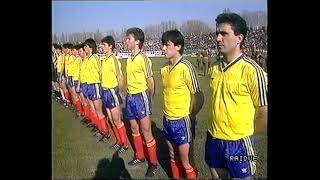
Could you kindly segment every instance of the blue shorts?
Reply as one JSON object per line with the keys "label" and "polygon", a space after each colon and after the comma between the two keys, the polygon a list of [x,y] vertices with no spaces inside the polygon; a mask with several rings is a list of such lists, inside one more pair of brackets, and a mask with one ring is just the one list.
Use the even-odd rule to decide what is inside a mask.
{"label": "blue shorts", "polygon": [[207,138],[205,148],[205,160],[207,164],[210,168],[223,168],[227,169],[230,174],[231,178],[242,178],[251,177],[255,173],[256,169],[256,162],[257,158],[255,155],[253,147],[254,147],[254,140],[252,136],[245,137],[236,141],[229,141],[213,138],[209,132],[207,132]]}
{"label": "blue shorts", "polygon": [[150,98],[146,91],[141,93],[135,94],[128,94],[126,100],[126,104],[125,111],[124,116],[125,114],[125,119],[130,120],[134,119],[136,120],[140,120],[147,116],[147,115],[151,115],[151,103]]}
{"label": "blue shorts", "polygon": [[187,117],[184,117],[178,120],[170,120],[164,117],[163,118],[163,129],[164,135],[168,141],[177,145],[178,146],[188,143],[190,143],[192,139],[192,124],[190,119],[188,115]]}
{"label": "blue shorts", "polygon": [[99,99],[101,99],[101,94],[102,90],[100,84],[98,83],[94,83],[96,84],[88,84],[84,86],[84,90],[83,93],[86,98],[92,101]]}
{"label": "blue shorts", "polygon": [[84,93],[86,90],[87,84],[85,83],[80,83],[80,92],[82,92],[84,96],[85,93]]}
{"label": "blue shorts", "polygon": [[121,103],[122,105],[122,99],[119,94],[119,89],[117,88],[107,89],[103,88],[102,96],[102,100],[105,107],[109,109],[111,109],[120,105]]}

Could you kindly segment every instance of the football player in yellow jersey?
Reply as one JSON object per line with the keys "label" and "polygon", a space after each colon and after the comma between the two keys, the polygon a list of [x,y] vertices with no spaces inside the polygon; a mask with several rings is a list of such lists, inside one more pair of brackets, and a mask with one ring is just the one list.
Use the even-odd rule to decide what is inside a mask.
{"label": "football player in yellow jersey", "polygon": [[74,73],[75,61],[77,52],[74,45],[71,45],[70,48],[67,68],[68,80],[67,86],[70,94],[71,96],[71,104],[74,108],[75,107],[76,97],[75,97],[76,95],[74,86],[73,73]]}
{"label": "football player in yellow jersey", "polygon": [[58,56],[57,61],[57,70],[58,80],[59,88],[62,98],[62,99],[65,103],[66,99],[64,95],[63,86],[63,84],[62,86],[63,82],[63,78],[64,80],[63,75],[64,63],[64,59],[63,50],[61,46],[60,45],[61,49],[61,50]]}
{"label": "football player in yellow jersey", "polygon": [[82,119],[82,122],[86,123],[90,123],[90,116],[91,112],[88,100],[85,98],[84,93],[86,86],[86,82],[84,76],[85,72],[86,54],[84,50],[84,45],[82,44],[80,44],[78,48],[78,52],[80,60],[79,75],[79,82],[76,88],[76,92],[77,92],[81,100],[81,104],[83,109],[83,114],[82,114],[85,118]]}
{"label": "football player in yellow jersey", "polygon": [[107,118],[103,113],[102,106],[102,102],[101,97],[102,93],[101,84],[101,65],[98,58],[95,54],[96,54],[97,47],[96,43],[92,38],[85,40],[84,45],[84,49],[86,53],[87,59],[85,71],[86,75],[86,79],[87,87],[86,91],[84,93],[85,96],[89,101],[90,106],[92,111],[92,115],[91,118],[94,124],[97,128],[100,131],[95,134],[97,135],[101,134],[103,135],[101,139],[100,140],[102,141],[110,138],[110,136]]}
{"label": "football player in yellow jersey", "polygon": [[211,105],[212,118],[208,120],[208,130],[205,151],[205,160],[209,167],[213,178],[215,179],[222,178],[252,178],[256,168],[255,162],[257,158],[254,153],[253,145],[254,141],[253,135],[262,131],[266,128],[267,120],[267,78],[266,74],[259,65],[242,53],[241,48],[248,31],[246,21],[241,17],[234,13],[219,14],[216,19],[216,38],[218,50],[223,56],[223,58],[214,63],[209,69],[210,85],[212,92],[212,107]]}
{"label": "football player in yellow jersey", "polygon": [[56,100],[60,101],[62,97],[61,97],[59,85],[58,81],[59,77],[58,72],[58,57],[60,56],[61,52],[61,46],[60,46],[57,44],[53,44],[52,61],[52,86],[54,95],[56,98]]}
{"label": "football player in yellow jersey", "polygon": [[129,120],[131,128],[135,150],[135,158],[127,164],[132,165],[136,165],[141,163],[145,161],[145,156],[144,152],[143,141],[140,133],[142,133],[143,137],[146,147],[150,163],[146,173],[146,177],[152,177],[156,172],[158,163],[156,142],[153,136],[151,129],[151,102],[154,95],[154,82],[153,75],[151,67],[152,64],[150,59],[144,54],[141,51],[144,41],[144,32],[139,28],[129,28],[126,33],[126,43],[128,48],[132,53],[132,57],[127,59],[127,65],[126,69],[127,77],[127,93],[125,113],[124,113],[126,120]]}
{"label": "football player in yellow jersey", "polygon": [[80,62],[81,60],[79,55],[78,50],[80,47],[79,45],[74,45],[71,49],[72,54],[71,57],[72,59],[70,60],[69,67],[71,79],[71,93],[73,104],[75,108],[78,111],[77,114],[79,117],[80,113],[83,114],[82,110],[81,101],[76,91],[76,87],[78,86],[79,82],[79,78]]}
{"label": "football player in yellow jersey", "polygon": [[69,43],[65,43],[64,45],[63,43],[63,47],[62,49],[63,53],[61,63],[61,74],[60,87],[62,88],[64,96],[66,101],[65,102],[65,106],[67,106],[70,101],[70,96],[69,92],[67,88],[67,76],[66,71],[67,73],[66,63],[67,65],[66,60],[68,56],[68,48],[70,44]]}
{"label": "football player in yellow jersey", "polygon": [[166,57],[170,60],[161,69],[161,74],[163,83],[164,105],[164,114],[163,121],[164,133],[169,150],[170,156],[170,162],[173,178],[176,179],[182,178],[195,179],[198,177],[198,173],[194,165],[192,166],[189,159],[190,145],[194,135],[192,125],[191,119],[195,122],[195,117],[202,107],[204,101],[203,94],[200,89],[195,70],[191,63],[182,57],[184,49],[184,36],[177,30],[170,30],[163,33],[162,38],[163,50]]}
{"label": "football player in yellow jersey", "polygon": [[68,102],[69,108],[73,109],[73,103],[72,86],[72,79],[71,75],[72,71],[72,65],[71,65],[74,59],[74,57],[71,50],[73,46],[73,44],[69,43],[68,44],[67,48],[66,46],[67,52],[65,58],[65,66],[66,82],[66,86],[68,91],[69,97],[69,104]]}
{"label": "football player in yellow jersey", "polygon": [[101,74],[101,85],[103,90],[102,97],[103,103],[106,110],[110,112],[111,117],[108,118],[112,121],[112,128],[116,138],[116,142],[113,146],[120,154],[128,149],[128,140],[126,132],[126,128],[122,120],[122,113],[120,105],[122,104],[122,99],[120,95],[123,91],[123,85],[124,81],[120,62],[113,53],[115,46],[115,39],[111,36],[106,36],[101,40],[100,47],[103,53],[101,57],[105,57],[102,61]]}

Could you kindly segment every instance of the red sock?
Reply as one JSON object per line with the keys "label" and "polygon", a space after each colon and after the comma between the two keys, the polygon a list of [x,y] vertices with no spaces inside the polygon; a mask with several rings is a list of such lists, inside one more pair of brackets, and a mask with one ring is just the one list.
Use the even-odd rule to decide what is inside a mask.
{"label": "red sock", "polygon": [[171,159],[170,162],[171,170],[172,174],[172,178],[177,179],[183,178],[179,175],[181,174],[179,171],[179,167],[178,167],[176,162],[174,161],[176,160]]}
{"label": "red sock", "polygon": [[85,113],[84,106],[81,100],[79,98],[80,104],[80,112],[81,116],[85,116]]}
{"label": "red sock", "polygon": [[83,108],[84,106],[84,111],[85,115],[89,120],[90,118],[90,110],[88,105],[84,105]]}
{"label": "red sock", "polygon": [[75,108],[76,106],[77,111],[81,113],[81,102],[79,98],[75,103]]}
{"label": "red sock", "polygon": [[112,127],[114,134],[116,138],[116,143],[118,144],[122,144],[121,141],[118,129],[117,129],[116,125],[113,125]]}
{"label": "red sock", "polygon": [[90,107],[90,113],[89,118],[91,122],[95,127],[96,125],[95,114],[91,109]]}
{"label": "red sock", "polygon": [[100,128],[101,132],[105,135],[109,135],[109,131],[108,122],[107,118],[104,116],[104,117],[99,119],[100,124]]}
{"label": "red sock", "polygon": [[68,91],[64,91],[64,95],[66,99],[66,100],[70,102],[70,95]]}
{"label": "red sock", "polygon": [[98,117],[99,116],[95,113],[94,112],[93,119],[94,123],[96,127],[97,127],[100,132],[102,132],[100,120]]}
{"label": "red sock", "polygon": [[185,170],[183,166],[179,156],[176,156],[175,159],[176,164],[179,170],[179,174],[180,178],[185,178],[186,176]]}
{"label": "red sock", "polygon": [[128,147],[128,139],[126,129],[123,122],[122,122],[120,127],[117,127],[118,132],[120,137],[120,140],[122,144],[124,147]]}
{"label": "red sock", "polygon": [[197,174],[194,168],[191,167],[190,169],[186,169],[185,171],[188,179],[196,179],[197,178]]}
{"label": "red sock", "polygon": [[140,134],[132,134],[135,148],[136,153],[135,151],[136,158],[141,159],[139,160],[144,159],[145,159],[145,157],[143,149],[142,138]]}
{"label": "red sock", "polygon": [[154,138],[152,141],[151,139],[151,141],[147,143],[147,148],[150,161],[151,164],[154,165],[158,165],[157,149],[156,142]]}
{"label": "red sock", "polygon": [[146,144],[144,140],[143,143],[143,150],[146,158],[149,159],[148,149]]}

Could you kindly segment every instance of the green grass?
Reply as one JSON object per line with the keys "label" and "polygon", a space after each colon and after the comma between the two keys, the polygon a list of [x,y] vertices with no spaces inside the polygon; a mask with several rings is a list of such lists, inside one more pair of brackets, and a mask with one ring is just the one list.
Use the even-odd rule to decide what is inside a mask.
{"label": "green grass", "polygon": [[[89,129],[80,123],[79,119],[75,118],[72,112],[56,102],[52,101],[53,140],[53,179],[70,178],[121,178],[119,177],[139,179],[143,178],[147,167],[146,163],[137,167],[131,167],[126,164],[133,158],[133,151],[131,146],[127,152],[118,156],[109,148],[115,141],[113,136],[106,143],[98,142],[97,138],[93,136]],[[168,151],[162,135],[162,111],[163,107],[162,82],[160,75],[160,67],[167,61],[163,58],[152,58],[154,77],[156,84],[156,91],[153,109],[152,120],[152,130],[158,144],[158,150],[160,167],[158,172],[154,178],[159,179],[169,178],[170,173],[168,161],[169,160]],[[196,136],[194,143],[194,157],[196,165],[200,173],[200,178],[211,178],[210,173],[204,159],[204,146],[206,138],[207,120],[210,116],[210,97],[209,82],[207,78],[203,76],[198,76],[201,88],[206,98],[204,105],[197,117]],[[256,177],[267,177],[267,135],[264,134],[257,137],[257,143],[256,150],[258,158]],[[125,60],[121,60],[123,73],[125,71]],[[189,60],[195,65],[197,61],[193,58]]]}

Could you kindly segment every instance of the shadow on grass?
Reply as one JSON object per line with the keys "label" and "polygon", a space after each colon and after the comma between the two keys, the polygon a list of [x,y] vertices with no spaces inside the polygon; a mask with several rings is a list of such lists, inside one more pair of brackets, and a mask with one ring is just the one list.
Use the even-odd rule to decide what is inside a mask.
{"label": "shadow on grass", "polygon": [[166,143],[165,138],[163,134],[163,131],[156,126],[155,122],[152,121],[152,125],[151,126],[153,135],[156,140],[157,144],[158,152],[158,157],[159,163],[163,170],[164,170],[168,177],[171,177],[170,162],[169,162],[170,160],[168,147]]}
{"label": "shadow on grass", "polygon": [[[152,123],[151,125],[152,133],[156,141],[158,150],[157,152],[158,154],[158,160],[161,167],[164,170],[168,177],[171,177],[170,163],[169,160],[170,160],[169,156],[169,152],[162,130],[157,127],[155,122],[151,121]],[[128,120],[124,120],[124,123],[127,129],[127,133],[129,141],[134,151],[134,144],[131,132],[130,123],[129,124]],[[131,156],[134,157],[134,154]]]}
{"label": "shadow on grass", "polygon": [[118,153],[114,153],[111,160],[111,163],[109,159],[104,158],[99,161],[97,166],[97,170],[95,172],[95,176],[92,178],[95,179],[132,179],[128,171],[125,167],[124,160],[120,157],[119,157]]}

